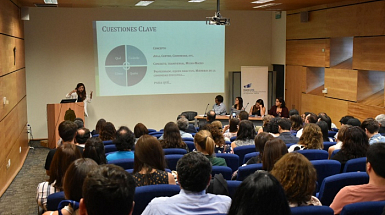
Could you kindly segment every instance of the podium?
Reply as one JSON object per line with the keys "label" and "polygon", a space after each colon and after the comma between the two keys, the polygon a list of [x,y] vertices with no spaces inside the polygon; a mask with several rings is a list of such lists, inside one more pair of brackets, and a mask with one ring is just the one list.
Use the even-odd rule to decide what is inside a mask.
{"label": "podium", "polygon": [[48,147],[52,149],[56,148],[56,144],[57,142],[60,138],[59,134],[58,129],[59,124],[64,121],[64,117],[66,113],[66,111],[70,109],[74,111],[76,119],[77,118],[82,118],[84,122],[84,103],[82,102],[78,102],[76,103],[67,103],[51,104],[47,104],[47,116],[48,138]]}

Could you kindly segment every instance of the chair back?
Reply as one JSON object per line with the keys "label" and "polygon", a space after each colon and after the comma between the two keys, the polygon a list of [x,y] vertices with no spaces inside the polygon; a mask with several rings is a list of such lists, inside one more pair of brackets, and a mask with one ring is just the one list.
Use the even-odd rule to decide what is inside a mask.
{"label": "chair back", "polygon": [[106,141],[102,141],[104,145],[113,145],[113,140],[108,140]]}
{"label": "chair back", "polygon": [[195,116],[197,116],[197,112],[193,111],[184,111],[186,112],[182,112],[181,115],[185,115],[188,120],[188,121],[192,121],[195,120]]}
{"label": "chair back", "polygon": [[243,163],[244,156],[249,153],[257,151],[255,149],[255,145],[244,145],[246,146],[241,146],[235,147],[233,150],[235,155],[236,153],[239,157],[239,162],[238,166],[241,166]]}
{"label": "chair back", "polygon": [[299,207],[291,207],[291,214],[294,215],[334,215],[334,210],[327,206],[301,206]]}
{"label": "chair back", "polygon": [[296,143],[288,143],[286,144],[287,148],[288,148]]}
{"label": "chair back", "polygon": [[367,184],[369,181],[369,177],[367,173],[365,172],[352,172],[348,173],[342,173],[330,176],[325,178],[322,183],[320,189],[320,190],[317,196],[323,205],[329,206],[332,202],[337,193],[344,187],[350,185],[354,185]]}
{"label": "chair back", "polygon": [[149,128],[147,129],[149,133],[158,132],[156,131],[158,130]]}
{"label": "chair back", "polygon": [[347,161],[344,167],[343,172],[366,172],[366,157],[360,157],[362,158],[358,158],[352,159]]}
{"label": "chair back", "polygon": [[62,192],[57,192],[52,194],[47,197],[47,211],[56,211],[58,208],[59,203],[63,200],[65,200],[64,191],[60,191]]}
{"label": "chair back", "polygon": [[192,141],[193,143],[194,139],[194,138],[189,137],[185,137],[181,139],[184,141]]}
{"label": "chair back", "polygon": [[250,159],[259,155],[261,153],[259,152],[252,152],[250,153],[249,153],[244,156],[243,163],[244,164]]}
{"label": "chair back", "polygon": [[187,153],[187,150],[186,149],[178,148],[167,148],[163,149],[165,155],[172,154],[179,154],[183,155]]}
{"label": "chair back", "polygon": [[170,197],[179,193],[181,188],[177,185],[161,184],[157,184],[159,185],[150,185],[138,187],[135,189],[135,193],[134,198],[135,203],[133,211],[133,215],[138,215],[142,214],[142,213],[148,204],[151,200],[157,197]]}
{"label": "chair back", "polygon": [[329,147],[336,145],[336,142],[323,142],[324,147],[323,150],[328,151]]}
{"label": "chair back", "polygon": [[324,160],[328,159],[328,152],[324,150],[314,149],[309,149],[305,150],[300,150],[294,151],[302,154],[311,161],[312,160]]}
{"label": "chair back", "polygon": [[334,158],[332,157],[336,155],[334,154],[337,154],[340,150],[341,149],[337,149],[333,151],[330,157],[330,158]]}
{"label": "chair back", "polygon": [[230,142],[233,142],[237,137],[238,136],[234,136],[230,138]]}
{"label": "chair back", "polygon": [[317,172],[317,183],[318,185],[316,189],[316,192],[318,192],[321,185],[324,179],[325,178],[340,173],[341,165],[342,164],[338,161],[334,160],[313,160],[311,162],[316,170]]}
{"label": "chair back", "polygon": [[228,189],[230,197],[232,198],[234,195],[236,191],[236,190],[242,182],[242,181],[227,180]]}
{"label": "chair back", "polygon": [[190,152],[194,151],[195,147],[194,142],[192,141],[184,141],[186,144]]}
{"label": "chair back", "polygon": [[183,157],[183,155],[179,154],[167,154],[169,155],[165,155],[166,163],[167,163],[167,167],[171,170],[176,170],[176,166],[179,159]]}
{"label": "chair back", "polygon": [[361,202],[349,204],[343,207],[342,211],[341,211],[340,215],[360,215],[364,214],[377,215],[381,215],[383,211],[385,205],[385,201],[371,201],[367,202]]}
{"label": "chair back", "polygon": [[114,164],[121,167],[126,170],[129,169],[133,169],[134,167],[134,159],[118,159],[116,160],[108,161],[108,164]]}
{"label": "chair back", "polygon": [[256,164],[251,164],[246,166],[240,167],[239,166],[237,178],[238,181],[242,181],[247,177],[252,174],[256,171],[258,170],[262,170],[262,164],[260,163]]}
{"label": "chair back", "polygon": [[330,137],[334,138],[334,136],[338,133],[335,131],[328,131],[328,137]]}
{"label": "chair back", "polygon": [[114,144],[112,145],[107,145],[103,146],[105,147],[105,152],[106,154],[111,152],[115,152],[118,151],[115,145]]}
{"label": "chair back", "polygon": [[157,138],[157,139],[163,135],[163,131],[158,131],[160,132],[154,132],[148,134]]}
{"label": "chair back", "polygon": [[226,162],[227,166],[231,168],[233,172],[237,170],[239,166],[239,156],[235,154],[223,153],[216,153],[216,157],[224,158]]}
{"label": "chair back", "polygon": [[212,166],[212,170],[211,174],[213,178],[215,174],[220,174],[220,172],[223,176],[225,180],[231,180],[232,173],[232,169],[230,167],[222,166]]}

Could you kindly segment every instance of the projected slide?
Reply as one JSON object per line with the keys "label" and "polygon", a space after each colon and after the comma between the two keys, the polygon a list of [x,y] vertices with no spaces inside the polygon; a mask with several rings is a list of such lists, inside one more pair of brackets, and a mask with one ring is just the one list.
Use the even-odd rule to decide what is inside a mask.
{"label": "projected slide", "polygon": [[94,21],[95,36],[96,72],[97,95],[102,96],[135,95],[168,94],[209,93],[224,93],[224,55],[225,37],[224,26],[207,26],[204,21],[158,21],[154,22],[142,21]]}

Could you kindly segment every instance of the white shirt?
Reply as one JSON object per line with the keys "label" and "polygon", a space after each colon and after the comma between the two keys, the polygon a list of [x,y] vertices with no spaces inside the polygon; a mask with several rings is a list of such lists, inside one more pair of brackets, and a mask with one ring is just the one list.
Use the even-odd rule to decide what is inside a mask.
{"label": "white shirt", "polygon": [[[87,107],[87,103],[90,103],[91,102],[91,98],[87,95],[85,100],[83,101],[84,103],[84,112],[85,116],[89,117],[88,116]],[[66,98],[73,99],[78,99],[78,94],[75,92],[71,94],[67,94],[66,97]]]}

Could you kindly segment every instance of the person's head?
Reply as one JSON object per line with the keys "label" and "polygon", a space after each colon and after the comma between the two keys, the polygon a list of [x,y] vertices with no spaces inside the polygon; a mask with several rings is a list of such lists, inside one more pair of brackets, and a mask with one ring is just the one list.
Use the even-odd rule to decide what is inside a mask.
{"label": "person's head", "polygon": [[264,101],[262,99],[258,99],[255,104],[256,106],[260,106],[260,104],[263,108],[264,106]]}
{"label": "person's head", "polygon": [[290,215],[291,213],[289,205],[283,189],[278,180],[272,175],[265,171],[258,171],[247,177],[241,184],[240,184],[235,193],[229,210],[228,215],[256,215],[260,214],[267,215]]}
{"label": "person's head", "polygon": [[178,126],[173,122],[169,122],[165,125],[164,130],[163,137],[163,141],[161,141],[163,149],[164,148],[182,148],[186,145],[185,144],[182,140]]}
{"label": "person's head", "polygon": [[385,114],[380,114],[376,116],[375,119],[380,125],[380,127],[385,127]]}
{"label": "person's head", "polygon": [[93,138],[90,138],[86,141],[83,153],[83,158],[89,158],[94,160],[98,165],[105,164],[107,163],[106,159],[105,152],[104,144],[100,138],[96,137],[91,137]]}
{"label": "person's head", "polygon": [[97,167],[98,167],[98,165],[94,160],[87,158],[80,158],[72,162],[72,163],[68,168],[65,174],[64,179],[63,186],[65,197],[66,199],[71,200],[78,202],[79,202],[82,197],[82,189],[83,183],[88,173],[93,169]]}
{"label": "person's head", "polygon": [[348,116],[344,116],[340,119],[339,123],[340,121],[341,125],[347,124],[347,123],[349,119],[353,119],[355,117],[351,116],[347,115]]}
{"label": "person's head", "polygon": [[318,120],[318,118],[316,114],[312,113],[308,113],[305,118],[305,123],[316,123]]}
{"label": "person's head", "polygon": [[244,111],[240,111],[240,113],[238,115],[239,120],[242,120],[240,121],[244,120],[248,120],[249,116],[248,112]]}
{"label": "person's head", "polygon": [[240,121],[238,118],[231,118],[229,124],[229,132],[237,132],[238,130],[238,125]]}
{"label": "person's head", "polygon": [[320,127],[322,134],[324,143],[325,142],[329,142],[328,130],[328,126],[326,122],[321,120],[322,121],[317,122],[316,125],[317,125]]}
{"label": "person's head", "polygon": [[361,125],[361,124],[360,120],[355,118],[352,118],[348,120],[346,124],[349,125],[353,126],[357,126],[360,127]]}
{"label": "person's head", "polygon": [[81,144],[85,144],[86,141],[90,138],[91,134],[91,131],[90,133],[89,129],[82,127],[83,128],[79,128],[77,131],[76,139],[76,143]]}
{"label": "person's head", "polygon": [[104,125],[106,122],[106,120],[102,118],[98,120],[96,125],[95,129],[99,135],[101,132],[101,130]]}
{"label": "person's head", "polygon": [[76,87],[76,89],[78,93],[82,93],[84,91],[85,92],[86,91],[85,86],[83,83],[78,83]]}
{"label": "person's head", "polygon": [[243,107],[243,101],[242,97],[236,97],[235,100],[235,107],[237,110],[241,110]]}
{"label": "person's head", "polygon": [[82,119],[80,118],[75,118],[74,123],[77,124],[78,128],[83,128],[84,127],[84,123]]}
{"label": "person's head", "polygon": [[207,112],[207,120],[208,122],[212,122],[216,119],[216,115],[215,111],[211,110]]}
{"label": "person's head", "polygon": [[74,122],[67,120],[62,122],[61,122],[58,127],[59,135],[62,138],[63,142],[70,142],[74,141],[78,127]]}
{"label": "person's head", "polygon": [[257,134],[254,140],[256,152],[260,152],[260,156],[262,159],[262,153],[263,155],[265,145],[267,141],[272,140],[275,138],[270,134],[266,132],[261,132]]}
{"label": "person's head", "polygon": [[223,103],[223,96],[219,95],[218,94],[215,98],[215,103],[218,105],[222,103]]}
{"label": "person's head", "polygon": [[280,119],[279,119],[277,123],[279,127],[279,133],[283,132],[284,131],[290,131],[291,127],[291,121],[287,118],[282,118]]}
{"label": "person's head", "polygon": [[254,139],[256,134],[253,123],[251,121],[247,120],[242,120],[239,124],[239,128],[237,134],[237,140],[243,140]]}
{"label": "person's head", "polygon": [[280,97],[276,98],[275,106],[276,105],[278,107],[284,108],[285,106],[285,102],[283,98],[281,97]]}
{"label": "person's head", "polygon": [[302,118],[300,115],[292,115],[291,117],[290,115],[291,125],[291,129],[297,131],[298,131],[303,127],[303,123]]}
{"label": "person's head", "polygon": [[134,128],[134,132],[135,138],[140,138],[142,135],[150,133],[149,132],[147,128],[144,124],[140,123],[137,123]]}
{"label": "person's head", "polygon": [[99,136],[102,141],[112,140],[115,139],[116,134],[116,130],[114,125],[110,122],[106,122],[102,128],[100,135],[101,136]]}
{"label": "person's head", "polygon": [[275,163],[284,155],[288,153],[287,147],[284,141],[280,139],[276,138],[275,139],[267,141],[264,147],[264,149],[262,159],[262,168],[267,171],[271,171],[273,168]]}
{"label": "person's head", "polygon": [[378,132],[380,128],[380,124],[375,119],[371,118],[367,118],[362,122],[361,127],[368,135],[372,135]]}
{"label": "person's head", "polygon": [[113,141],[118,151],[128,151],[133,149],[135,140],[133,132],[127,127],[125,126],[121,126],[116,133],[116,137]]}
{"label": "person's head", "polygon": [[210,132],[206,130],[200,130],[194,137],[194,143],[197,150],[205,154],[211,155],[214,154],[215,143]]}
{"label": "person's head", "polygon": [[214,141],[217,146],[221,147],[225,145],[225,141],[222,130],[222,123],[220,121],[216,120],[217,121],[213,121],[210,125],[209,123],[207,127]]}
{"label": "person's head", "polygon": [[54,187],[55,186],[56,188],[61,190],[63,185],[63,180],[65,173],[69,166],[72,162],[79,158],[81,158],[81,154],[80,152],[74,144],[61,144],[57,149],[52,160],[49,171],[50,172],[49,183],[50,184],[55,183]]}
{"label": "person's head", "polygon": [[182,117],[177,120],[177,125],[179,129],[179,130],[184,131],[186,131],[189,126],[189,123],[186,117]]}
{"label": "person's head", "polygon": [[351,126],[353,127],[349,127],[345,130],[343,139],[344,139],[343,143],[341,147],[341,152],[346,155],[349,159],[357,158],[366,156],[366,153],[369,146],[368,138],[364,131],[359,127],[357,126]]}
{"label": "person's head", "polygon": [[279,132],[279,128],[278,121],[282,119],[280,117],[276,117],[272,119],[271,119],[268,124],[268,132],[275,134],[278,134]]}
{"label": "person's head", "polygon": [[281,159],[276,162],[271,172],[272,175],[276,177],[283,187],[287,198],[290,203],[297,203],[300,205],[305,202],[309,201],[316,188],[317,173],[315,169],[309,160],[303,155],[299,153],[295,152],[285,154]]}
{"label": "person's head", "polygon": [[294,115],[299,115],[299,111],[296,109],[291,109],[289,112],[289,117],[293,116]]}
{"label": "person's head", "polygon": [[83,184],[82,192],[83,194],[83,198],[80,202],[80,215],[86,215],[84,214],[93,215],[118,214],[131,214],[134,206],[135,182],[131,175],[122,168],[118,166],[110,164],[102,165],[92,170],[87,176]]}
{"label": "person's head", "polygon": [[323,137],[321,129],[319,126],[313,123],[309,123],[304,126],[303,132],[298,143],[305,146],[308,149],[323,149]]}
{"label": "person's head", "polygon": [[143,169],[150,173],[153,169],[163,170],[164,172],[166,164],[163,150],[158,140],[154,137],[150,135],[146,134],[140,137],[137,142],[135,147],[134,158],[134,168],[133,172],[135,173],[140,171]]}
{"label": "person's head", "polygon": [[384,179],[385,179],[385,164],[384,166],[385,160],[385,143],[375,143],[370,146],[369,147],[366,154],[367,160],[367,171],[369,175],[370,176],[371,176],[370,172],[374,170],[375,175]]}
{"label": "person's head", "polygon": [[177,163],[176,169],[178,173],[178,181],[182,189],[193,192],[200,192],[206,189],[211,178],[211,173],[212,167],[210,161],[202,153],[196,152],[191,152],[184,155]]}
{"label": "person's head", "polygon": [[331,119],[326,113],[322,112],[321,111],[318,115],[318,121],[323,121],[327,123],[328,130],[332,130],[331,129],[332,122]]}
{"label": "person's head", "polygon": [[343,142],[344,142],[344,134],[348,127],[351,127],[351,125],[342,125],[339,130],[337,136],[337,140]]}
{"label": "person's head", "polygon": [[270,121],[270,120],[274,118],[274,116],[270,115],[265,115],[263,119],[263,127],[267,127]]}

